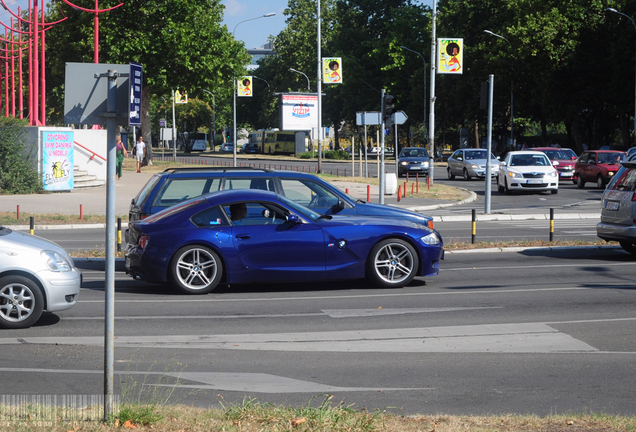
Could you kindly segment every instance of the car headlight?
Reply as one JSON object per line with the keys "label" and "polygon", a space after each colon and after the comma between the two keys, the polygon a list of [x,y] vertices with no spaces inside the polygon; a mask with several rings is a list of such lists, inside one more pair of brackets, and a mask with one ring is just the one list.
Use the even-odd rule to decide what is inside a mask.
{"label": "car headlight", "polygon": [[422,242],[427,245],[439,245],[441,242],[439,236],[435,233],[434,232],[422,237],[421,238]]}
{"label": "car headlight", "polygon": [[559,164],[559,162],[557,161],[555,161],[553,162],[552,163],[553,166],[558,166]]}
{"label": "car headlight", "polygon": [[547,173],[548,176],[551,177],[557,177],[558,175],[559,174],[555,171]]}
{"label": "car headlight", "polygon": [[479,167],[478,165],[472,164],[471,167],[473,169],[478,169]]}
{"label": "car headlight", "polygon": [[428,168],[429,166],[429,162],[422,162],[422,166],[425,168]]}
{"label": "car headlight", "polygon": [[615,173],[613,171],[609,171],[608,174],[609,176],[613,176]]}
{"label": "car headlight", "polygon": [[408,162],[404,161],[399,163],[401,164],[400,165],[406,166],[407,164],[408,166]]}
{"label": "car headlight", "polygon": [[523,177],[522,174],[515,172],[511,171],[507,173],[508,175],[509,176],[513,178],[521,178]]}
{"label": "car headlight", "polygon": [[72,270],[72,265],[68,262],[66,258],[57,252],[51,251],[42,251],[41,256],[44,262],[51,271],[56,272],[66,272]]}

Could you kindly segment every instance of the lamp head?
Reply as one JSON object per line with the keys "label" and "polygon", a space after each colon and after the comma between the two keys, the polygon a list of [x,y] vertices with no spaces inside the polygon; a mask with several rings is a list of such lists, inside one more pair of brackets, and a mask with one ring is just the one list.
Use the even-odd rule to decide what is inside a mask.
{"label": "lamp head", "polygon": [[263,17],[269,17],[274,16],[277,14],[273,12],[269,12],[271,13],[264,14]]}

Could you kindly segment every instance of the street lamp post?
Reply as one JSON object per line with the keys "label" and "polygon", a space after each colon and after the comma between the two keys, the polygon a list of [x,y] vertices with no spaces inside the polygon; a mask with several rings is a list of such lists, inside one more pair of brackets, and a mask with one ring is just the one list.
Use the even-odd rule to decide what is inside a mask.
{"label": "street lamp post", "polygon": [[[613,8],[606,8],[607,11],[619,14],[629,19],[633,25],[636,31],[636,24],[634,20],[629,16]],[[636,70],[635,73],[635,102],[634,123],[634,137],[636,143]]]}
{"label": "street lamp post", "polygon": [[[234,142],[233,149],[233,166],[236,167],[237,165],[237,144],[236,113],[237,84],[236,77],[233,80],[233,138]],[[241,21],[236,24],[233,30],[233,37],[234,39],[236,29],[240,24],[249,21],[273,16],[277,15],[273,12],[271,12],[266,14]]]}
{"label": "street lamp post", "polygon": [[419,53],[411,49],[404,46],[400,46],[400,48],[411,52],[417,55],[422,59],[424,66],[424,79],[423,81],[424,95],[423,99],[424,103],[424,110],[423,108],[424,115],[423,120],[424,118],[424,125],[423,129],[424,143],[427,144],[427,117],[426,119],[427,113],[426,106],[427,100],[426,95],[427,97],[427,87],[426,83],[427,79],[426,66],[426,61],[424,57]]}
{"label": "street lamp post", "polygon": [[211,148],[212,151],[215,151],[215,116],[216,112],[215,103],[215,95],[211,92],[205,89],[202,89],[203,92],[207,93],[212,96],[213,100],[213,107],[212,124],[211,137],[212,137]]}
{"label": "street lamp post", "polygon": [[289,68],[290,71],[300,74],[302,74],[307,80],[308,87],[307,87],[309,92],[311,92],[310,85],[310,81],[307,75],[304,73],[293,68]]}
{"label": "street lamp post", "polygon": [[[511,96],[510,107],[510,111],[511,119],[510,117],[511,125],[511,144],[514,150],[514,125],[513,102],[513,79],[511,76],[511,88],[510,92]],[[504,37],[493,32],[488,30],[484,30],[484,33],[486,33],[501,39],[505,40],[509,45],[512,51],[512,46],[509,40]]]}

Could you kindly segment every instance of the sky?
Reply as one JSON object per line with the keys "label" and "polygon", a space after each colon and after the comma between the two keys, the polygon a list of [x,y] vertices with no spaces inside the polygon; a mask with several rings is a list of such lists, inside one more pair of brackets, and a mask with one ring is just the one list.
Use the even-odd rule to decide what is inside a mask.
{"label": "sky", "polygon": [[[285,17],[283,13],[288,4],[288,0],[221,0],[225,7],[223,24],[225,24],[230,32],[235,31],[235,38],[243,41],[247,49],[261,47],[266,43],[269,36],[279,34],[285,27]],[[17,14],[18,5],[26,9],[29,0],[3,0],[6,5]],[[0,7],[0,20],[9,25],[11,14]],[[75,0],[76,4],[90,8],[94,8],[94,2],[85,0]],[[414,0],[414,2],[427,5],[432,7],[433,0]],[[272,12],[277,15],[269,17],[250,20]],[[251,21],[241,22],[245,20]]]}
{"label": "sky", "polygon": [[[276,35],[282,31],[285,27],[285,17],[282,12],[287,8],[288,0],[221,0],[225,7],[224,22],[231,33],[236,28],[235,35],[236,39],[244,41],[246,49],[250,49],[260,47],[264,45],[270,35]],[[237,26],[240,21],[261,16],[272,12],[277,14],[271,17],[262,18],[242,23]],[[414,3],[424,4],[432,8],[433,0],[414,0]]]}

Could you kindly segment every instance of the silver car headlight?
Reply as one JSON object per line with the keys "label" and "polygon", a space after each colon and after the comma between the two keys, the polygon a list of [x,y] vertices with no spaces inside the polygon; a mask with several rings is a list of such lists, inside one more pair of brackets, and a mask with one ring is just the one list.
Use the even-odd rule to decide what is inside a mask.
{"label": "silver car headlight", "polygon": [[439,236],[435,233],[434,232],[422,237],[421,238],[421,239],[424,244],[433,246],[434,245],[439,245],[441,242]]}
{"label": "silver car headlight", "polygon": [[510,171],[509,173],[508,171],[508,176],[512,177],[513,178],[521,178],[524,176],[521,174],[516,172]]}
{"label": "silver car headlight", "polygon": [[559,174],[555,171],[551,172],[550,171],[547,175],[550,177],[557,177],[558,175]]}
{"label": "silver car headlight", "polygon": [[399,165],[401,165],[405,166],[409,164],[408,162],[404,161],[399,163],[401,164]]}
{"label": "silver car headlight", "polygon": [[429,166],[429,162],[422,162],[422,166],[425,168],[428,168]]}
{"label": "silver car headlight", "polygon": [[51,251],[42,251],[41,256],[44,262],[51,271],[56,272],[64,272],[71,271],[73,267],[67,260],[66,258],[57,252]]}
{"label": "silver car headlight", "polygon": [[472,163],[471,168],[476,169],[480,168],[479,167],[478,165],[474,164],[473,165]]}

